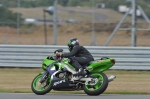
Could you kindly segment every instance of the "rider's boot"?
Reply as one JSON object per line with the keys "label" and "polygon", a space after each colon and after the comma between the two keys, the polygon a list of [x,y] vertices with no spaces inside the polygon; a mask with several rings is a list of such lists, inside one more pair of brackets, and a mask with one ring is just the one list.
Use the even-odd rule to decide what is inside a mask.
{"label": "rider's boot", "polygon": [[81,68],[73,75],[76,76],[84,75],[84,71],[83,68]]}
{"label": "rider's boot", "polygon": [[83,77],[85,73],[83,69],[84,68],[80,68],[74,75],[73,73],[73,80],[78,80]]}

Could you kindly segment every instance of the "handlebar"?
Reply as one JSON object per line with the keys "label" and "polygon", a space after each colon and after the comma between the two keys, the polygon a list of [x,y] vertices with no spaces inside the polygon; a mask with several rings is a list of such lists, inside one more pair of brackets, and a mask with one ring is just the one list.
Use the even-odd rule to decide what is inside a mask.
{"label": "handlebar", "polygon": [[62,58],[60,56],[56,61],[58,62],[62,60]]}

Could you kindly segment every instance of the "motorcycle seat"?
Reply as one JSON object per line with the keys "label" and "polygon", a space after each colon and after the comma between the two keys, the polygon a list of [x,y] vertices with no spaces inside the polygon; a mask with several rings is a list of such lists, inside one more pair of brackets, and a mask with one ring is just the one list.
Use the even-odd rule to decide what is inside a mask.
{"label": "motorcycle seat", "polygon": [[96,61],[110,59],[107,57],[102,57],[101,59],[97,59],[93,61],[91,61],[88,63],[82,66],[84,70],[87,66],[88,66],[92,64],[92,63]]}
{"label": "motorcycle seat", "polygon": [[92,64],[94,62],[100,60],[105,60],[110,58],[106,57],[102,57],[101,59],[97,59],[93,61],[91,61],[88,63],[83,65],[84,70],[87,66],[88,66]]}
{"label": "motorcycle seat", "polygon": [[88,66],[92,64],[94,61],[90,61],[89,63],[85,64],[82,66],[84,69]]}

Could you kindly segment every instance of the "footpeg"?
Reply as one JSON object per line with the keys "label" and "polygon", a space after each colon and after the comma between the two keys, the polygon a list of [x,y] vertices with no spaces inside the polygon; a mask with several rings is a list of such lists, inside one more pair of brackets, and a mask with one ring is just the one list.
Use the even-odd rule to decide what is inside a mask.
{"label": "footpeg", "polygon": [[71,80],[72,81],[78,80],[82,78],[82,76],[73,76]]}

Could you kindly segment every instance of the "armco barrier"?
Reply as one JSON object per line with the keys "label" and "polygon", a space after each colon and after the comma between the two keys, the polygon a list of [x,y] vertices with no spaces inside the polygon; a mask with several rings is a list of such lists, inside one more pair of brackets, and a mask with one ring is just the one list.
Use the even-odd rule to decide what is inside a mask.
{"label": "armco barrier", "polygon": [[[64,52],[68,52],[67,46],[63,46],[45,45],[0,45],[0,67],[41,67],[42,60],[47,56],[51,54],[57,49],[61,48],[64,49]],[[115,58],[116,60],[116,64],[110,69],[116,69],[135,70],[150,70],[150,47],[113,47],[95,46],[85,46],[92,54],[93,55],[95,59],[99,59],[102,57],[108,57]]]}

